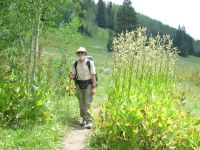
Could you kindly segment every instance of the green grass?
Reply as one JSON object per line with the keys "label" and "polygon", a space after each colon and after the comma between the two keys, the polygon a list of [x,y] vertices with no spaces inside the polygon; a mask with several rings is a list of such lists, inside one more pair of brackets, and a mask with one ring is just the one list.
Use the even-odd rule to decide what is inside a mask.
{"label": "green grass", "polygon": [[[70,96],[69,97],[67,91],[64,97],[58,95],[50,98],[53,104],[52,112],[54,115],[51,121],[39,124],[34,123],[27,126],[14,129],[9,127],[1,126],[0,129],[0,149],[3,150],[17,149],[24,150],[38,150],[42,149],[49,150],[60,149],[63,138],[65,132],[69,130],[77,120],[79,116],[79,112],[78,101],[75,95]],[[73,60],[77,59],[75,51],[78,47],[83,46],[89,51],[89,55],[93,56],[97,71],[99,80],[99,85],[97,89],[97,93],[94,99],[93,107],[96,107],[104,101],[106,100],[106,90],[105,86],[109,81],[110,76],[111,72],[111,67],[110,63],[112,60],[111,53],[107,52],[106,44],[108,36],[108,30],[98,28],[94,38],[90,38],[85,36],[80,35],[80,40],[76,42],[76,45],[71,46],[71,55],[68,62],[70,66]],[[43,51],[44,59],[47,60],[50,58],[54,60],[54,61],[59,60],[68,53],[69,47],[64,40],[61,40],[52,34],[53,35],[47,35],[41,39],[40,43],[42,47]],[[68,79],[66,75],[66,83]]]}
{"label": "green grass", "polygon": [[94,38],[91,38],[84,36],[81,37],[79,45],[77,47],[81,46],[85,47],[88,51],[88,55],[92,55],[94,58],[97,67],[104,66],[109,66],[110,68],[110,64],[112,57],[111,59],[112,54],[107,52],[107,44],[108,34],[108,30],[98,28],[96,35]]}
{"label": "green grass", "polygon": [[188,72],[200,71],[200,57],[199,57],[190,56],[185,58],[183,57],[179,57],[178,64],[180,66],[181,66],[180,70],[183,71],[184,74]]}
{"label": "green grass", "polygon": [[194,116],[199,117],[200,115],[200,94],[199,96],[200,91],[200,87],[195,85],[191,83],[187,85],[186,88],[187,93],[186,94],[186,103],[184,107],[188,112],[190,112],[192,116]]}
{"label": "green grass", "polygon": [[[125,142],[131,139],[133,142],[135,138],[132,138],[131,134],[127,136],[126,132],[129,134],[128,132],[133,130],[135,128],[128,130],[129,129],[126,130],[126,123],[132,127],[134,126],[132,123],[128,122],[129,121],[129,117],[132,113],[128,113],[128,116],[124,116],[125,112],[127,112],[132,109],[127,106],[131,103],[131,102],[127,105],[126,101],[126,97],[122,94],[126,92],[125,88],[124,84],[121,89],[118,91],[112,93],[113,97],[109,98],[110,103],[108,104],[107,113],[102,113],[102,116],[99,117],[99,121],[97,118],[97,123],[100,124],[99,127],[102,132],[100,135],[100,138],[102,134],[105,136],[101,138],[98,139],[98,135],[96,131],[95,136],[92,137],[91,141],[89,141],[91,145],[86,148],[87,149],[98,149],[97,145],[98,146],[104,146],[101,144],[105,144],[110,135],[111,142],[107,144],[109,148],[116,149],[122,149],[123,144],[119,144],[119,148],[117,145],[117,142],[123,142],[123,139],[122,134],[120,135],[121,132],[125,132],[124,137],[126,133],[126,137]],[[199,92],[199,87],[193,84],[192,80],[187,80],[187,82],[181,80],[181,85],[182,91],[183,89],[186,94],[184,95],[184,99],[186,99],[186,103],[184,108],[188,111],[193,115],[195,115],[199,116],[200,109],[199,108],[199,102],[197,97]],[[179,57],[179,63],[178,67],[181,72],[179,75],[184,77],[184,72],[191,74],[194,70],[198,69],[200,63],[200,59],[195,57],[183,58]],[[113,108],[120,98],[121,98],[122,103],[123,103],[121,111],[118,111],[120,107]],[[122,122],[122,126],[119,122],[122,120],[126,120],[123,118],[127,118],[127,122],[123,121]],[[114,143],[116,147],[111,146],[112,139],[113,138]],[[144,99],[149,96],[151,99],[151,95],[147,94],[144,98],[143,96]],[[141,93],[141,95],[146,92],[144,88]],[[165,83],[161,79],[158,84],[161,83]],[[156,85],[154,85],[152,89],[157,89]],[[167,109],[166,113],[172,111],[169,109],[171,108]],[[119,141],[115,140],[118,135],[119,137]],[[166,107],[160,107],[162,111]],[[139,134],[135,137],[139,137],[143,134]],[[163,103],[163,106],[167,105],[167,100],[166,103]],[[119,115],[120,113],[119,118],[116,117],[118,112]],[[107,122],[108,122],[107,125],[105,119],[109,118]],[[151,120],[157,117],[155,116],[149,120],[153,121]],[[136,83],[132,88],[137,87]],[[120,77],[115,80],[117,81],[120,80]],[[119,127],[119,132],[117,132],[117,127]],[[160,126],[165,130],[164,126]],[[162,140],[160,138],[160,142],[158,141],[160,144]],[[136,90],[132,93],[136,93],[137,90]],[[123,96],[121,97],[117,97],[118,95]],[[141,82],[142,82],[140,78],[139,84]],[[146,85],[148,82],[148,80],[146,80]],[[162,123],[167,123],[165,122],[168,118]],[[122,71],[122,76],[124,76],[123,72]],[[146,111],[144,110],[145,113],[148,109],[147,107]],[[167,91],[165,87],[164,91]],[[159,108],[155,110],[159,111]],[[178,117],[182,115],[180,115],[175,116]],[[112,124],[116,123],[116,126]],[[148,103],[144,103],[147,105],[148,106]],[[153,102],[149,104],[150,106]],[[124,107],[128,109],[123,109]],[[133,112],[137,113],[135,110]],[[129,144],[132,142],[130,140]],[[161,99],[164,101],[164,98]],[[152,142],[154,145],[153,141],[149,141]],[[133,105],[137,105],[136,103]],[[183,120],[183,122],[187,122],[185,121]],[[100,142],[98,141],[102,141],[102,143]],[[117,75],[120,76],[121,74]],[[115,90],[116,86],[113,91]],[[150,89],[146,90],[149,91]],[[140,65],[142,65],[141,62]],[[97,139],[94,138],[97,137]],[[128,80],[127,83],[129,82]],[[173,102],[173,97],[172,100]],[[154,111],[153,109],[152,112]],[[179,119],[174,119],[177,120]],[[156,127],[156,122],[155,125]],[[156,128],[155,126],[154,129]],[[162,135],[161,133],[160,136]],[[173,139],[176,140],[178,139]]]}
{"label": "green grass", "polygon": [[1,128],[1,137],[0,135],[1,140],[0,145],[1,145],[1,149],[22,149],[26,150],[39,149],[56,149],[57,146],[58,148],[58,143],[56,144],[53,142],[60,139],[60,134],[63,134],[62,131],[61,127],[57,124],[51,123],[46,123],[48,124],[41,125],[37,125],[32,127],[28,127],[15,130],[14,130],[7,128]]}
{"label": "green grass", "polygon": [[62,141],[64,134],[67,130],[69,130],[73,123],[77,120],[78,116],[78,112],[77,108],[78,106],[78,102],[76,101],[74,96],[68,97],[70,96],[65,96],[67,97],[62,97],[62,99],[59,98],[61,97],[52,97],[53,100],[54,98],[54,106],[53,111],[52,109],[54,115],[52,119],[52,120],[49,121],[44,123],[37,124],[33,123],[31,125],[31,123],[27,126],[15,129],[7,127],[0,127],[0,149],[3,150],[19,149],[22,150],[38,150],[42,149],[49,150],[59,149],[60,145],[61,140]]}
{"label": "green grass", "polygon": [[187,64],[191,66],[191,67],[194,66],[199,66],[200,68],[200,57],[190,56],[188,57],[179,57],[181,61],[182,64],[187,65]]}
{"label": "green grass", "polygon": [[199,72],[200,72],[200,59],[199,57],[189,56],[190,57],[182,58],[184,57],[179,57],[179,64],[180,76],[184,76],[182,77],[186,79],[184,80],[186,81],[182,82],[182,90],[186,91],[185,92],[185,104],[184,109],[185,107],[186,111],[190,112],[192,116],[194,116],[198,117],[200,114],[200,87],[199,85],[195,85],[191,80],[191,78],[194,74],[192,73]]}
{"label": "green grass", "polygon": [[[55,118],[48,122],[41,124],[37,124],[22,128],[17,129],[13,129],[6,127],[0,127],[0,149],[4,150],[11,149],[18,149],[22,150],[35,149],[43,149],[48,150],[59,149],[65,131],[70,129],[70,128],[77,119],[79,114],[78,109],[78,102],[75,96],[67,96],[67,92],[65,97],[53,97],[52,99],[55,103],[54,107],[54,111]],[[112,67],[112,53],[107,52],[107,47],[106,47],[108,35],[108,30],[97,28],[97,32],[94,38],[92,38],[80,35],[80,40],[75,44],[71,50],[72,54],[72,60],[77,59],[75,52],[78,47],[83,46],[89,51],[89,55],[93,56],[97,71],[99,80],[99,84],[96,95],[94,98],[93,107],[97,107],[104,102],[107,98],[106,90],[109,86],[111,77]],[[41,40],[43,47],[43,53],[46,58],[60,59],[65,53],[68,50],[65,42],[60,40],[53,35],[50,36]],[[185,83],[187,93],[187,98],[185,108],[187,110],[198,116],[200,113],[200,87],[195,85],[189,81]],[[184,58],[180,57],[180,64],[182,69],[186,72],[191,72],[200,69],[200,58],[190,56],[189,58]],[[71,64],[71,60],[69,63]]]}
{"label": "green grass", "polygon": [[78,47],[81,46],[85,47],[88,51],[88,55],[89,55],[93,56],[95,65],[96,67],[99,83],[97,90],[97,94],[94,98],[93,106],[95,107],[100,105],[98,104],[102,104],[102,102],[106,100],[107,96],[106,93],[107,89],[106,88],[108,83],[111,76],[111,69],[112,57],[112,53],[107,52],[107,46],[108,30],[98,28],[96,35],[94,38],[91,38],[83,36],[81,38],[80,43]]}

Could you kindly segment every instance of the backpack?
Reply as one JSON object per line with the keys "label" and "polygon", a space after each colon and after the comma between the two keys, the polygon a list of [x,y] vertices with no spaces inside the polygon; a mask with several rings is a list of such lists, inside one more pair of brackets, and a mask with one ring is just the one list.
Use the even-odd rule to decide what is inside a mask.
{"label": "backpack", "polygon": [[[86,63],[87,67],[88,65],[89,71],[91,71],[91,68],[90,61],[93,61],[93,58],[90,56],[86,56],[86,59],[88,59]],[[74,64],[75,70],[76,71],[75,80],[77,80],[77,70],[78,60],[76,60]],[[95,74],[96,82],[96,88],[98,84],[98,80],[97,73]]]}

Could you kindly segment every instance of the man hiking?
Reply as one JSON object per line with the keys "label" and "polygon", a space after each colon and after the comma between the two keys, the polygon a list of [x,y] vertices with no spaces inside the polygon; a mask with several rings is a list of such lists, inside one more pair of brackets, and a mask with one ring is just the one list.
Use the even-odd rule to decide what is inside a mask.
{"label": "man hiking", "polygon": [[77,61],[73,62],[72,71],[69,75],[69,78],[74,80],[75,82],[76,87],[77,97],[79,101],[80,113],[81,118],[80,125],[86,127],[84,128],[90,129],[93,123],[92,119],[88,111],[90,109],[93,98],[93,96],[96,92],[96,76],[95,78],[96,72],[95,67],[93,61],[90,60],[86,58],[87,52],[85,48],[80,46],[76,52],[76,53],[79,58]]}

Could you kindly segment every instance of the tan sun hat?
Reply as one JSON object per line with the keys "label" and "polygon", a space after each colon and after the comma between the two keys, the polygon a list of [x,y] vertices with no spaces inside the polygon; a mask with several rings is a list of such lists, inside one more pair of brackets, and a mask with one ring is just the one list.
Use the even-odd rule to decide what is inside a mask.
{"label": "tan sun hat", "polygon": [[80,52],[85,52],[87,56],[87,52],[85,48],[83,47],[79,47],[76,52],[77,55],[79,51]]}

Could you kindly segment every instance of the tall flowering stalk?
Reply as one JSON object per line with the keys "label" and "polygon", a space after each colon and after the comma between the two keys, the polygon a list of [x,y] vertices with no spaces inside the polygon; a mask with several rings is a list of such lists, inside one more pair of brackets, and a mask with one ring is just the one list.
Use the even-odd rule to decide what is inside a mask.
{"label": "tall flowering stalk", "polygon": [[[115,87],[121,89],[122,93],[126,93],[129,98],[131,94],[131,89],[134,89],[133,86],[135,87],[139,82],[139,86],[144,85],[151,84],[156,87],[164,83],[165,85],[163,89],[162,88],[163,92],[168,92],[171,88],[174,77],[175,69],[175,64],[177,53],[177,49],[172,47],[172,42],[169,36],[166,35],[162,37],[158,35],[154,39],[153,37],[147,38],[146,33],[146,29],[139,28],[135,31],[120,34],[118,37],[116,37],[113,42],[114,44],[113,48],[114,50],[113,58],[114,56],[113,76],[115,83]],[[150,93],[150,89],[148,94],[156,94],[154,93]]]}
{"label": "tall flowering stalk", "polygon": [[178,107],[177,102],[174,98],[173,94],[174,94],[176,82],[175,81],[175,68],[177,53],[177,49],[173,48],[171,38],[167,35],[147,38],[146,33],[146,29],[139,28],[135,31],[123,33],[114,39],[113,43],[114,54],[113,52],[114,61],[113,68],[112,85],[108,94],[108,100],[101,109],[99,116],[94,117],[99,129],[101,131],[99,135],[103,138],[102,143],[105,143],[105,148],[112,149],[117,145],[116,149],[124,149],[126,148],[133,149],[195,149],[200,147],[200,137],[199,133],[200,129],[199,122],[195,119],[190,118],[185,112]]}

